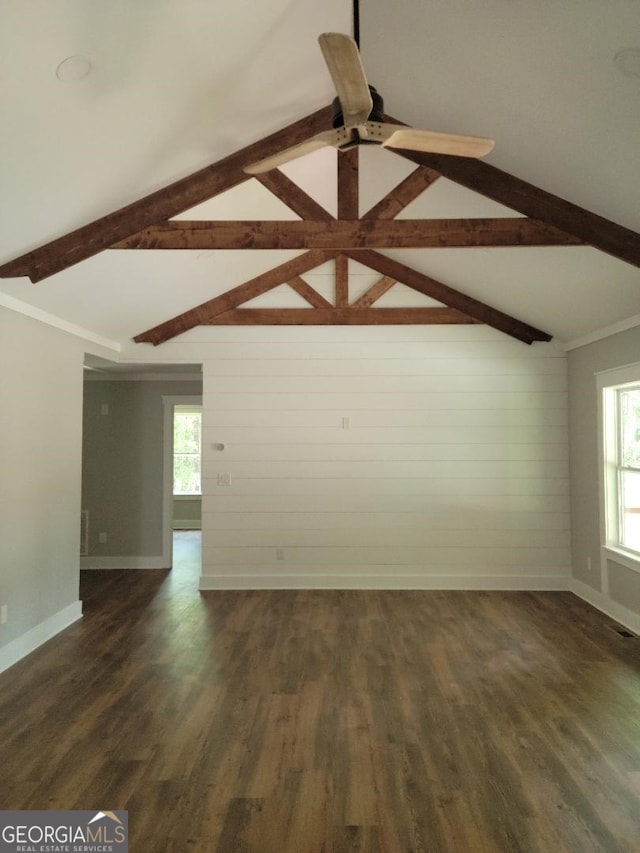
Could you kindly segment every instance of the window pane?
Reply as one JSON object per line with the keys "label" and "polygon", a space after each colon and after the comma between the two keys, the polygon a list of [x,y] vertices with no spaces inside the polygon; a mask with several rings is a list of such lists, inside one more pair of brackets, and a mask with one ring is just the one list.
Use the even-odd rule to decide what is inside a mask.
{"label": "window pane", "polygon": [[179,453],[200,453],[201,435],[201,417],[200,413],[184,413],[176,412],[174,416],[174,452]]}
{"label": "window pane", "polygon": [[176,453],[174,456],[174,494],[200,494],[201,490],[200,458],[200,454],[184,454]]}
{"label": "window pane", "polygon": [[190,495],[201,494],[201,409],[192,405],[183,407],[179,406],[174,407],[173,433],[174,453],[174,472],[173,493],[177,495]]}
{"label": "window pane", "polygon": [[621,464],[625,467],[640,468],[640,389],[620,390],[620,412]]}
{"label": "window pane", "polygon": [[622,471],[622,495],[621,518],[622,531],[621,544],[633,550],[640,551],[640,472]]}

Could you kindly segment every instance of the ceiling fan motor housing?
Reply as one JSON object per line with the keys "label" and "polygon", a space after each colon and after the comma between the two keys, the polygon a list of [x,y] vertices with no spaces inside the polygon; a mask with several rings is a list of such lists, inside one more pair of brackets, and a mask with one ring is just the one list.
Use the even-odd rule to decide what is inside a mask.
{"label": "ceiling fan motor housing", "polygon": [[[368,86],[370,92],[373,104],[372,110],[368,118],[369,120],[382,123],[384,120],[384,103],[382,97],[372,85]],[[344,120],[342,109],[339,98],[335,98],[332,103],[332,127],[337,128],[343,126]]]}

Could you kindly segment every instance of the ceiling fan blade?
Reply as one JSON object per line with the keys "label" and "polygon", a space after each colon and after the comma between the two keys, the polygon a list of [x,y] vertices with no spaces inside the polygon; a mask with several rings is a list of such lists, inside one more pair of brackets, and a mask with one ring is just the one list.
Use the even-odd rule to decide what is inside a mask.
{"label": "ceiling fan blade", "polygon": [[251,175],[264,173],[321,148],[329,146],[337,147],[345,141],[344,127],[338,129],[322,132],[303,142],[249,165],[244,167],[244,171]]}
{"label": "ceiling fan blade", "polygon": [[489,153],[495,145],[495,141],[489,138],[441,133],[415,129],[402,126],[383,124],[385,140],[381,143],[384,147],[405,149],[429,153],[447,154],[456,156],[481,157]]}
{"label": "ceiling fan blade", "polygon": [[334,84],[342,110],[344,125],[348,128],[356,127],[365,123],[373,108],[373,103],[362,61],[356,42],[350,36],[340,33],[322,33],[318,39],[321,50]]}

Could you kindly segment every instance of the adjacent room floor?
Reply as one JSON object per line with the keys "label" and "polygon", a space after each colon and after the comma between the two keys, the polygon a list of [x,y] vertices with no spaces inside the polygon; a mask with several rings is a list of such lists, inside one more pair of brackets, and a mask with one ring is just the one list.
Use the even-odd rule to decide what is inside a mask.
{"label": "adjacent room floor", "polygon": [[84,618],[0,677],[0,802],[3,809],[128,809],[133,853],[347,853],[501,853],[505,851],[540,853],[637,853],[640,843],[640,640],[620,638],[609,620],[569,593],[318,591],[197,592],[197,535],[183,536],[172,571],[83,571]]}
{"label": "adjacent room floor", "polygon": [[171,582],[180,585],[194,585],[197,589],[201,568],[201,559],[202,537],[201,531],[197,530],[173,531],[173,568]]}

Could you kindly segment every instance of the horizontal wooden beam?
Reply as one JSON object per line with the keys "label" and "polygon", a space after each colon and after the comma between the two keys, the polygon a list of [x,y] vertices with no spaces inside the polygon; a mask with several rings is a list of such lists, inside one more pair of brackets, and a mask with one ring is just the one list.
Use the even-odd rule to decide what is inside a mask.
{"label": "horizontal wooden beam", "polygon": [[443,307],[411,308],[377,308],[357,309],[336,307],[327,309],[284,309],[280,308],[266,309],[239,308],[219,315],[209,321],[207,325],[391,325],[474,324],[480,322],[454,309]]}
{"label": "horizontal wooden beam", "polygon": [[324,108],[240,150],[235,153],[95,221],[71,232],[0,267],[0,278],[23,276],[28,275],[34,283],[96,254],[123,239],[154,223],[163,221],[240,184],[250,178],[243,169],[247,165],[307,139],[314,134],[331,127],[330,109]]}
{"label": "horizontal wooden beam", "polygon": [[115,244],[113,249],[208,249],[231,250],[262,249],[326,249],[385,248],[449,248],[549,246],[581,245],[578,239],[542,222],[520,217],[499,218],[376,220],[286,221],[197,221],[175,220],[151,226]]}
{"label": "horizontal wooden beam", "polygon": [[354,260],[386,276],[404,284],[415,290],[476,319],[528,344],[534,341],[547,341],[551,339],[550,335],[516,319],[492,307],[454,289],[443,283],[377,252],[369,250],[354,251],[350,250],[344,253]]}

